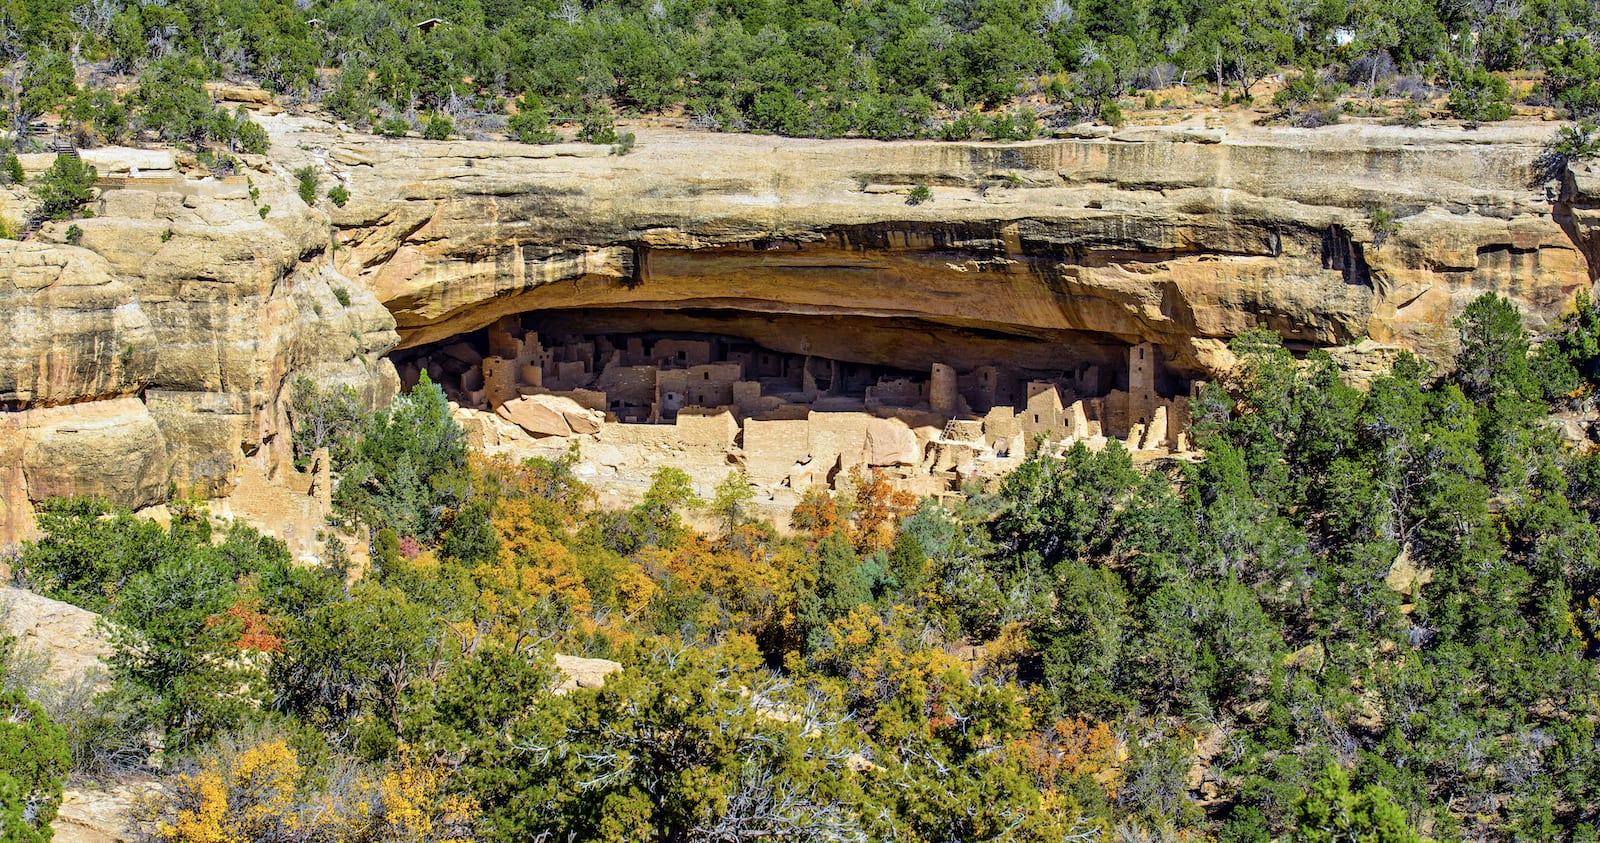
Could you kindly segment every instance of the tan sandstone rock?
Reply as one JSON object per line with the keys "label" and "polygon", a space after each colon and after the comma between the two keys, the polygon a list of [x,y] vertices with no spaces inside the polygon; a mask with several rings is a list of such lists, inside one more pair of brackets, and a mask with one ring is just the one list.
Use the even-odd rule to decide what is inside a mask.
{"label": "tan sandstone rock", "polygon": [[99,496],[135,507],[153,504],[165,498],[170,459],[162,432],[144,403],[133,397],[24,411],[18,436],[23,441],[22,458],[26,489],[34,499],[80,494]]}
{"label": "tan sandstone rock", "polygon": [[51,679],[67,683],[102,670],[100,659],[110,652],[110,647],[97,623],[98,614],[28,591],[9,587],[0,587],[0,630],[17,638],[19,648],[25,653],[31,652],[49,661]]}
{"label": "tan sandstone rock", "polygon": [[557,436],[580,435],[597,433],[601,428],[599,414],[582,406],[572,399],[562,396],[541,394],[524,396],[502,404],[496,412],[534,436]]}
{"label": "tan sandstone rock", "polygon": [[556,654],[553,659],[563,679],[556,689],[559,694],[580,688],[599,688],[603,686],[606,677],[622,668],[621,663],[611,660],[587,658]]}
{"label": "tan sandstone rock", "polygon": [[[574,148],[455,142],[352,143],[304,126],[292,139],[325,150],[363,199],[332,213],[347,242],[340,268],[366,279],[395,312],[405,346],[436,341],[515,312],[551,307],[736,307],[758,313],[907,317],[1049,342],[1152,341],[1191,376],[1214,372],[1227,337],[1261,323],[1304,345],[1337,346],[1369,337],[1444,360],[1456,342],[1448,321],[1471,296],[1491,287],[1519,299],[1532,326],[1543,325],[1590,275],[1585,250],[1555,219],[1556,204],[1527,187],[1549,127],[1505,124],[1470,133],[1451,127],[1412,129],[1352,123],[1323,129],[1125,130],[1112,135],[1010,144],[796,140],[645,130],[627,158],[579,154]],[[897,362],[937,360],[909,331],[855,337],[862,355]],[[933,202],[908,207],[900,193],[863,191],[861,183],[896,188],[922,182],[940,185]],[[1403,229],[1379,247],[1368,218],[1377,206],[1397,210]],[[981,179],[997,171],[1018,175],[1020,188],[977,191]]]}
{"label": "tan sandstone rock", "polygon": [[81,247],[64,244],[68,223],[49,223],[29,242],[0,241],[0,404],[22,411],[0,421],[14,441],[0,443],[0,476],[12,480],[0,489],[0,546],[29,534],[32,502],[56,494],[100,494],[135,508],[163,500],[169,483],[205,495],[227,494],[247,455],[270,467],[288,460],[288,382],[302,374],[325,386],[349,383],[370,407],[385,403],[399,385],[392,366],[382,356],[397,340],[389,312],[356,281],[343,277],[320,257],[329,245],[325,215],[296,198],[291,173],[270,167],[249,173],[259,197],[252,200],[246,178],[189,177],[176,173],[172,152],[106,148],[83,153],[103,174],[100,205],[95,216],[71,222],[81,230]]}
{"label": "tan sandstone rock", "polygon": [[528,397],[522,397],[502,404],[496,411],[501,416],[515,423],[527,432],[536,436],[564,436],[571,435],[572,431],[563,414],[558,410]]}
{"label": "tan sandstone rock", "polygon": [[865,463],[872,467],[882,467],[902,465],[918,465],[922,458],[922,451],[915,433],[906,423],[897,419],[874,418],[868,424],[865,443]]}
{"label": "tan sandstone rock", "polygon": [[[383,354],[476,330],[507,314],[558,308],[599,324],[614,310],[658,330],[733,332],[777,350],[921,370],[934,360],[964,371],[1001,357],[1015,367],[1060,370],[1062,360],[1114,364],[1130,342],[1151,341],[1180,377],[1213,377],[1231,364],[1227,339],[1262,324],[1301,348],[1372,344],[1346,359],[1363,372],[1400,347],[1446,363],[1457,341],[1450,319],[1485,289],[1513,297],[1534,329],[1549,323],[1594,278],[1600,248],[1600,178],[1592,164],[1575,165],[1556,182],[1531,190],[1549,124],[1405,128],[1355,121],[1322,129],[1130,127],[1013,144],[789,139],[641,128],[627,157],[591,145],[397,140],[353,135],[306,116],[261,116],[274,142],[270,158],[247,157],[245,174],[217,179],[161,150],[98,149],[84,155],[105,175],[94,217],[77,221],[82,247],[66,246],[67,223],[48,223],[30,242],[0,244],[0,402],[25,413],[57,407],[86,420],[50,417],[48,437],[0,444],[0,544],[26,532],[31,503],[47,492],[100,490],[135,505],[169,482],[220,495],[248,458],[269,472],[288,457],[287,384],[297,375],[354,386],[372,406],[392,396],[398,380]],[[308,164],[347,186],[353,198],[342,208],[299,201],[292,171]],[[596,419],[545,409],[542,430],[587,431]],[[1394,210],[1402,228],[1380,245],[1369,222],[1375,208]],[[111,479],[52,460],[122,459]],[[908,206],[903,194],[918,182],[934,185],[934,201]],[[731,309],[749,315],[735,324],[714,314]],[[145,397],[144,412],[115,402]]]}

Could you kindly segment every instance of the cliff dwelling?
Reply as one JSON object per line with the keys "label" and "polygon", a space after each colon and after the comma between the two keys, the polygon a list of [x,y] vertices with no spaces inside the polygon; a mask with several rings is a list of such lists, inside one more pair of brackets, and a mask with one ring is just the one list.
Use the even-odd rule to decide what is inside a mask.
{"label": "cliff dwelling", "polygon": [[736,466],[768,495],[780,501],[814,486],[834,487],[854,469],[880,470],[898,487],[923,496],[951,493],[970,481],[999,477],[1040,446],[1058,451],[1080,441],[1097,450],[1115,438],[1142,460],[1188,454],[1189,397],[1196,385],[1168,369],[1157,346],[1086,335],[1068,338],[1001,335],[908,319],[764,314],[711,310],[580,309],[538,311],[504,317],[485,328],[392,354],[404,386],[415,384],[423,371],[444,389],[476,448],[515,456],[562,453],[576,440],[590,479],[641,483],[661,464],[684,468],[703,486],[712,486]]}

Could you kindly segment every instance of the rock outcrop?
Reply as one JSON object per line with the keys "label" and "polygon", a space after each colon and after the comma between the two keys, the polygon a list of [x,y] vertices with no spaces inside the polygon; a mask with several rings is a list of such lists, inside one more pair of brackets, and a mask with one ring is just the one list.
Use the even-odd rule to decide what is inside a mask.
{"label": "rock outcrop", "polygon": [[20,653],[45,660],[48,678],[64,685],[88,679],[95,680],[103,670],[101,659],[112,651],[105,633],[98,623],[99,616],[93,612],[22,589],[0,586],[0,635],[14,637]]}
{"label": "rock outcrop", "polygon": [[[169,486],[223,496],[246,459],[271,477],[287,458],[286,383],[296,374],[355,385],[370,403],[384,402],[398,383],[383,354],[476,330],[507,314],[539,310],[594,322],[742,335],[777,350],[920,368],[933,358],[967,370],[979,355],[1058,360],[1065,346],[1086,359],[1116,359],[1130,343],[1151,342],[1183,377],[1205,377],[1229,366],[1226,340],[1246,328],[1267,325],[1298,348],[1349,346],[1340,359],[1363,371],[1362,348],[1386,355],[1405,347],[1442,361],[1454,350],[1453,314],[1484,289],[1512,296],[1535,329],[1551,321],[1600,267],[1600,172],[1578,165],[1546,183],[1535,162],[1553,129],[1543,125],[1407,128],[1354,123],[1315,130],[1147,126],[1016,144],[813,140],[642,130],[633,153],[615,157],[603,146],[395,140],[344,134],[314,119],[263,115],[274,142],[270,157],[246,159],[240,176],[216,177],[168,151],[85,151],[104,179],[94,218],[77,221],[71,246],[65,224],[49,224],[30,242],[0,242],[0,544],[27,529],[30,501],[65,492],[95,492],[133,506],[163,499]],[[348,204],[307,206],[294,194],[293,170],[309,163],[350,190]],[[910,459],[907,443],[886,440],[880,460]],[[1398,231],[1373,230],[1377,210],[1395,214]],[[914,204],[914,186],[928,185],[932,199]]]}
{"label": "rock outcrop", "polygon": [[[344,141],[310,130],[291,135],[337,171],[356,198],[331,214],[344,245],[336,259],[343,273],[363,280],[396,316],[402,347],[439,341],[510,313],[553,308],[716,309],[810,317],[866,316],[884,319],[886,341],[878,343],[852,325],[845,337],[827,337],[827,318],[801,332],[770,328],[763,343],[852,339],[863,356],[883,357],[906,344],[889,323],[903,319],[1047,343],[1154,342],[1185,372],[1198,376],[1226,365],[1225,340],[1243,329],[1266,324],[1298,347],[1339,346],[1367,338],[1447,359],[1455,344],[1450,319],[1471,297],[1492,288],[1517,299],[1535,328],[1554,317],[1576,289],[1592,282],[1593,229],[1566,220],[1571,203],[1537,180],[1536,160],[1552,129],[1527,124],[1461,129],[1346,125],[1321,129],[1132,128],[1105,136],[1009,144],[806,140],[646,131],[627,157],[590,146]],[[1399,218],[1398,232],[1373,231],[1373,213],[1381,208]],[[932,200],[908,205],[909,189],[929,184]],[[1573,191],[1595,195],[1581,178]]]}
{"label": "rock outcrop", "polygon": [[275,470],[287,456],[286,383],[295,374],[351,383],[373,405],[387,400],[398,384],[383,355],[396,342],[392,318],[374,297],[328,264],[328,219],[296,198],[287,172],[267,159],[254,160],[244,174],[222,178],[184,170],[171,151],[90,150],[82,153],[103,177],[94,217],[73,221],[75,246],[67,243],[68,223],[50,223],[29,242],[0,241],[0,412],[1,544],[25,534],[31,522],[30,502],[61,494],[97,494],[134,508],[161,502],[171,487],[208,496],[226,495],[246,457]]}

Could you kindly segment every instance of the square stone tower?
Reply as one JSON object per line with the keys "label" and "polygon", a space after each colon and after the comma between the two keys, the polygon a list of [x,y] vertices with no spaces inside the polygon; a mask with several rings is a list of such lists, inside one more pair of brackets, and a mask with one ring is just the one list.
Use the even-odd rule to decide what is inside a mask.
{"label": "square stone tower", "polygon": [[1152,421],[1158,401],[1154,388],[1154,377],[1156,362],[1156,350],[1152,344],[1144,341],[1129,348],[1128,425],[1147,425]]}

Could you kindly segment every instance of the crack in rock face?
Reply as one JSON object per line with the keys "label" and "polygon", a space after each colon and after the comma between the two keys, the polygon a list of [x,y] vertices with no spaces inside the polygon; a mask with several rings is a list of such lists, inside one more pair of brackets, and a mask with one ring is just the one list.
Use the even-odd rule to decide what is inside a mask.
{"label": "crack in rock face", "polygon": [[[1146,345],[1156,359],[1151,392],[1171,402],[1230,368],[1229,338],[1264,325],[1297,351],[1330,347],[1358,373],[1402,348],[1447,365],[1457,341],[1451,318],[1484,290],[1511,297],[1537,331],[1594,281],[1600,182],[1589,165],[1575,165],[1544,189],[1531,189],[1547,125],[1412,129],[1353,123],[1312,131],[1258,128],[1133,127],[1101,136],[1016,143],[821,141],[644,129],[627,157],[591,146],[350,138],[311,118],[263,117],[274,143],[271,158],[245,156],[240,175],[216,179],[183,154],[161,150],[85,150],[104,179],[94,217],[75,221],[81,245],[66,244],[66,224],[49,224],[27,243],[0,242],[0,402],[6,410],[0,442],[0,542],[26,534],[33,502],[50,493],[97,492],[130,506],[157,501],[172,484],[210,496],[230,495],[245,467],[271,480],[289,466],[287,385],[299,376],[355,387],[366,406],[381,406],[400,385],[392,360],[416,363],[513,317],[557,347],[573,337],[704,338],[814,359],[812,378],[841,378],[832,367],[865,367],[872,379],[825,398],[866,401],[866,386],[902,380],[932,392],[934,364],[950,367],[968,411],[985,405],[970,380],[992,366],[1016,414],[1031,417],[1027,383],[1055,381],[1068,423],[1075,402],[1129,391],[1130,351]],[[350,191],[344,207],[300,202],[292,172],[313,163]],[[1099,367],[1104,382],[1085,389],[1087,368]]]}

